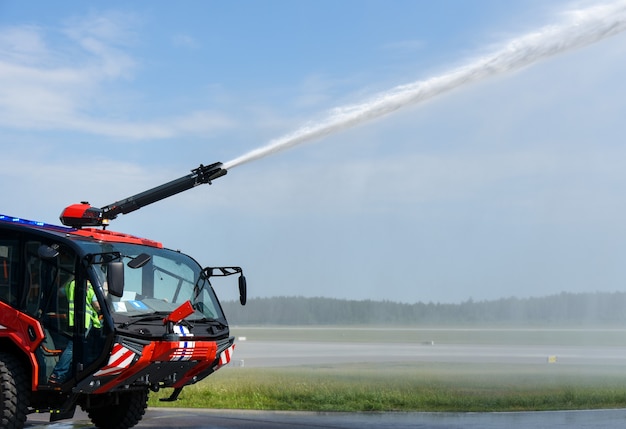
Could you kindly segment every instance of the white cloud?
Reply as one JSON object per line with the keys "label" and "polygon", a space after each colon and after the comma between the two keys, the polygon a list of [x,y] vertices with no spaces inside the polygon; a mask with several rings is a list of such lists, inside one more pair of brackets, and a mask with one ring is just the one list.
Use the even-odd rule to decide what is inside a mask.
{"label": "white cloud", "polygon": [[[8,129],[33,130],[66,130],[123,139],[161,139],[187,134],[197,134],[210,135],[213,131],[231,127],[234,122],[223,114],[198,110],[170,117],[141,119],[141,113],[135,113],[133,118],[115,120],[114,103],[106,103],[106,98],[116,96],[110,93],[110,81],[133,78],[140,62],[133,57],[131,48],[134,35],[131,25],[135,24],[134,17],[118,14],[107,14],[84,20],[74,19],[64,29],[65,39],[53,43],[52,34],[34,26],[0,28],[0,126]],[[108,105],[111,110],[105,116],[98,108],[102,105]],[[127,112],[130,106],[124,106]]]}
{"label": "white cloud", "polygon": [[26,26],[22,27],[10,27],[4,28],[0,35],[0,57],[15,63],[30,63],[34,61],[39,61],[43,56],[47,55],[47,50],[40,29],[34,26]]}

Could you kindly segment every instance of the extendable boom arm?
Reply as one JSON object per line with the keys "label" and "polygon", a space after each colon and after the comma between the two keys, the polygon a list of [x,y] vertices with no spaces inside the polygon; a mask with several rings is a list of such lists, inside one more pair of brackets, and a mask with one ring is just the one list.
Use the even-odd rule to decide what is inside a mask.
{"label": "extendable boom arm", "polygon": [[207,166],[201,165],[188,175],[100,208],[91,207],[88,203],[75,204],[68,207],[64,210],[60,217],[62,224],[78,228],[85,226],[106,226],[109,220],[115,219],[120,214],[126,214],[153,203],[190,189],[201,184],[211,184],[211,181],[227,174],[227,170],[222,168],[222,163],[218,162]]}
{"label": "extendable boom arm", "polygon": [[118,214],[126,214],[145,206],[190,189],[201,184],[211,184],[211,181],[226,174],[227,170],[221,168],[222,164],[218,162],[207,166],[201,165],[195,169],[188,175],[135,195],[108,205],[102,208],[102,215],[103,219],[115,219]]}

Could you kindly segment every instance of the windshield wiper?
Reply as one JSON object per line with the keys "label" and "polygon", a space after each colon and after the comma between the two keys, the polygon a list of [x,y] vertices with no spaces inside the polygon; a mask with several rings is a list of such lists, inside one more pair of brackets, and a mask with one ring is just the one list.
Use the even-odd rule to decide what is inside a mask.
{"label": "windshield wiper", "polygon": [[119,325],[119,328],[124,329],[134,324],[144,322],[150,321],[163,320],[163,317],[168,315],[170,313],[164,312],[156,312],[146,315],[136,315],[128,316],[135,320],[125,322]]}
{"label": "windshield wiper", "polygon": [[189,320],[189,321],[197,324],[198,323],[207,323],[213,326],[217,327],[221,329],[225,329],[229,326],[223,323],[219,320],[214,318],[210,318],[204,317],[202,318]]}

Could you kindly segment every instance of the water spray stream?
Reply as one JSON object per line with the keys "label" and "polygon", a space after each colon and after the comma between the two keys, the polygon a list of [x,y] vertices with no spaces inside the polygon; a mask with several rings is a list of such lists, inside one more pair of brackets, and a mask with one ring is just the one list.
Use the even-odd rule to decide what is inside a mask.
{"label": "water spray stream", "polygon": [[267,145],[251,151],[224,164],[224,168],[228,170],[242,164],[253,161],[295,146],[388,114],[407,106],[415,104],[451,90],[493,76],[521,68],[563,52],[588,45],[618,34],[626,29],[626,1],[622,0],[616,2],[573,11],[567,14],[568,19],[561,24],[548,26],[536,31],[511,40],[502,49],[455,69],[432,78],[396,87],[363,103],[336,108],[322,121],[302,127],[292,133],[271,141]]}

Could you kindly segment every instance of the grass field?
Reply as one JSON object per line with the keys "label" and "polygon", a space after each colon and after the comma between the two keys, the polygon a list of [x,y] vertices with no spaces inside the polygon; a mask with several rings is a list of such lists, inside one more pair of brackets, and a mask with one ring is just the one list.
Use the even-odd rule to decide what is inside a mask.
{"label": "grass field", "polygon": [[[548,365],[523,367],[456,364],[397,364],[383,367],[372,365],[340,365],[328,367],[268,368],[263,369],[225,368],[201,382],[184,390],[178,402],[164,404],[180,407],[223,408],[273,410],[348,411],[502,411],[619,408],[626,406],[626,374],[606,367],[592,371],[588,368],[562,367]],[[170,392],[151,394],[150,406],[164,405],[156,397],[166,397]]]}
{"label": "grass field", "polygon": [[[619,408],[626,407],[626,366],[586,366],[550,364],[540,365],[433,363],[413,363],[320,365],[278,368],[250,368],[226,367],[199,383],[184,389],[179,401],[172,403],[158,402],[158,398],[169,396],[170,390],[151,395],[150,406],[163,406],[279,410],[340,411],[459,411],[463,412]],[[400,341],[431,341],[455,343],[470,341],[474,343],[542,344],[546,341],[570,344],[584,342],[596,345],[623,344],[625,332],[619,329],[582,331],[564,330],[478,330],[454,329],[435,330],[343,329],[297,329],[243,328],[236,333],[257,339],[289,340],[333,341],[341,335],[355,341],[377,343]]]}

